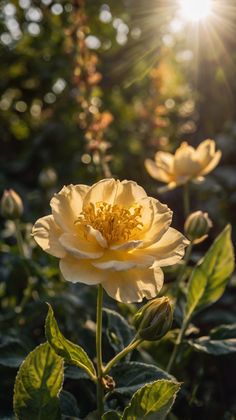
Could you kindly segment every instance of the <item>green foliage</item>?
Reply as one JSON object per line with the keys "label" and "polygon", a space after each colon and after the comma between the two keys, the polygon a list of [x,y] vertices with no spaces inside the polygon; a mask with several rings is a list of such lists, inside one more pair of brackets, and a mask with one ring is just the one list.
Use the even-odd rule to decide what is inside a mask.
{"label": "green foliage", "polygon": [[83,369],[92,377],[96,374],[94,366],[92,362],[89,358],[86,352],[78,345],[73,343],[65,338],[60,331],[54,316],[54,314],[51,306],[48,304],[49,308],[48,313],[46,320],[45,327],[45,331],[46,337],[49,343],[57,354],[64,358],[66,362],[74,364],[79,367]]}
{"label": "green foliage", "polygon": [[102,420],[118,420],[122,419],[122,417],[118,412],[114,411],[109,411],[102,415]]}
{"label": "green foliage", "polygon": [[200,262],[196,267],[193,272],[190,279],[187,294],[187,301],[185,309],[185,319],[189,319],[192,315],[218,300],[222,295],[228,282],[230,276],[234,269],[234,257],[233,246],[231,240],[231,227],[228,225],[216,239],[213,244]]}
{"label": "green foliage", "polygon": [[205,353],[210,354],[217,356],[230,354],[232,353],[236,353],[236,338],[231,339],[219,340],[212,340],[211,337],[206,336],[205,338],[204,336],[194,340],[190,340],[189,343],[192,346],[197,350]]}
{"label": "green foliage", "polygon": [[[235,158],[236,154],[236,114],[235,51],[236,25],[235,0],[222,1],[232,13],[221,10],[226,26],[214,25],[214,15],[210,25],[218,37],[206,36],[208,25],[200,25],[197,37],[197,51],[191,36],[186,39],[185,24],[175,33],[175,1],[163,8],[163,1],[148,2],[144,0],[120,2],[86,1],[85,34],[97,37],[102,46],[92,52],[99,62],[94,66],[103,77],[99,84],[84,86],[83,64],[86,54],[80,56],[82,33],[73,14],[77,4],[84,2],[3,0],[0,16],[0,143],[0,196],[6,188],[15,188],[22,198],[25,208],[20,224],[27,258],[19,257],[14,227],[11,221],[0,218],[0,371],[1,378],[0,419],[13,419],[12,404],[13,387],[18,368],[26,357],[21,369],[23,379],[17,378],[16,387],[25,398],[20,401],[18,418],[28,420],[37,416],[67,420],[80,419],[97,420],[96,403],[95,369],[92,360],[96,360],[95,347],[95,310],[96,294],[93,287],[65,282],[61,278],[57,260],[41,251],[31,237],[32,222],[48,213],[50,197],[65,184],[77,183],[91,184],[105,176],[99,155],[108,147],[104,155],[114,177],[132,179],[142,185],[150,196],[156,197],[157,185],[145,172],[143,160],[162,150],[171,152],[185,139],[196,147],[201,135],[215,138],[217,146],[222,152],[222,162],[200,185],[190,185],[190,211],[200,209],[207,212],[214,223],[207,241],[193,248],[178,294],[174,328],[179,327],[183,317],[184,300],[187,295],[185,314],[188,322],[194,316],[194,326],[189,325],[170,373],[183,382],[181,395],[167,419],[234,419],[236,414],[234,389],[236,322],[235,307],[236,287],[235,278],[228,282],[233,266],[233,254],[229,226],[217,239],[204,257],[205,251],[217,232],[228,223],[234,224],[236,196]],[[104,420],[119,420],[134,393],[159,380],[174,381],[174,377],[165,372],[178,329],[170,331],[164,340],[142,345],[109,371],[116,385],[106,395]],[[117,304],[105,295],[105,303],[102,346],[103,360],[107,361],[127,346],[134,336],[134,330],[127,322],[140,306]],[[102,149],[97,149],[96,133],[87,133],[82,124],[93,121],[97,109],[110,111],[115,119],[100,138]],[[52,364],[42,372],[42,365],[38,361],[43,355],[26,355],[44,340],[45,301],[49,301],[57,314],[57,321],[49,308],[47,332],[50,347],[46,344]],[[174,211],[174,224],[180,231],[185,223],[181,203],[182,187],[157,197]],[[175,280],[178,267],[165,268],[164,294],[176,298]],[[66,362],[64,390],[58,395],[50,381],[55,377],[55,386],[62,376],[60,353]],[[51,187],[42,182],[41,173],[51,167],[58,176]],[[50,376],[43,390],[39,375],[46,376],[50,370]],[[45,391],[46,407],[44,411],[39,400]],[[28,394],[22,381],[35,385]],[[197,69],[198,77],[197,90],[193,76]],[[134,397],[135,408],[138,412],[142,409]],[[200,257],[201,261],[193,271],[192,266]],[[82,75],[75,73],[75,62]],[[100,19],[105,10],[106,22]],[[233,226],[232,235],[235,241],[236,231]],[[83,95],[88,87],[89,97]],[[128,40],[121,45],[118,40]],[[221,298],[213,307],[209,306]],[[73,343],[64,337],[71,337]],[[59,330],[57,323],[64,328]]]}
{"label": "green foliage", "polygon": [[29,354],[21,366],[17,375],[14,390],[14,410],[18,419],[25,420],[36,418],[39,420],[60,420],[60,406],[58,396],[62,386],[63,380],[63,359],[57,355],[47,342],[39,346]]}
{"label": "green foliage", "polygon": [[119,394],[125,396],[132,396],[132,394],[149,382],[152,382],[158,379],[174,379],[171,375],[154,365],[145,363],[136,362],[132,361],[133,362],[123,362],[118,365],[113,367],[110,373],[114,379],[116,384],[116,387],[112,394],[116,395]]}
{"label": "green foliage", "polygon": [[161,420],[165,419],[171,408],[175,400],[177,394],[180,388],[180,384],[174,381],[162,379],[144,385],[139,390],[135,392],[129,404],[124,410],[123,414],[113,411],[109,411],[102,416],[102,420],[140,420],[144,419],[151,420]]}
{"label": "green foliage", "polygon": [[236,338],[236,323],[232,323],[234,324],[225,325],[221,325],[215,328],[214,328],[210,331],[210,335],[212,339],[221,340],[225,339]]}
{"label": "green foliage", "polygon": [[76,399],[75,398],[70,392],[62,390],[60,394],[60,407],[62,415],[66,416],[66,418],[71,417],[79,417],[79,410]]}
{"label": "green foliage", "polygon": [[133,327],[129,325],[125,318],[115,311],[106,308],[102,311],[106,314],[106,333],[110,344],[115,352],[119,352],[130,343],[134,335],[134,331]]}
{"label": "green foliage", "polygon": [[192,340],[188,340],[188,344],[189,344],[195,349],[201,352],[217,356],[231,354],[236,353],[236,323],[231,325],[223,325],[213,329],[210,331],[209,336],[205,336]]}
{"label": "green foliage", "polygon": [[28,352],[28,350],[22,341],[13,337],[9,337],[5,336],[4,338],[4,342],[0,346],[0,365],[1,365],[14,368],[15,367],[19,367],[25,358]]}
{"label": "green foliage", "polygon": [[140,389],[134,394],[128,407],[124,411],[122,418],[122,420],[139,420],[143,419],[152,420],[160,420],[164,419],[170,410],[175,400],[177,393],[180,388],[180,384],[176,382],[164,380],[160,380],[146,385]]}

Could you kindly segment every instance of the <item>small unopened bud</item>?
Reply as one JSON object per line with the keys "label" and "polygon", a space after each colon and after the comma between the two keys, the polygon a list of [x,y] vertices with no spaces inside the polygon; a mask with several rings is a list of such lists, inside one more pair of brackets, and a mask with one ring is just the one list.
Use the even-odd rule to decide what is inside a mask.
{"label": "small unopened bud", "polygon": [[15,220],[20,218],[23,212],[23,205],[22,201],[20,197],[14,190],[10,189],[11,190],[5,190],[2,197],[1,202],[1,212],[4,218],[12,220]]}
{"label": "small unopened bud", "polygon": [[168,332],[171,327],[173,318],[172,308],[168,297],[164,297],[160,298],[157,298],[149,302],[145,305],[135,314],[134,319],[134,325],[138,333],[137,336],[144,340],[153,341],[157,340],[161,338]]}
{"label": "small unopened bud", "polygon": [[49,189],[55,186],[55,185],[57,181],[57,175],[56,171],[52,168],[46,168],[41,171],[39,175],[38,181],[41,187],[45,189]]}
{"label": "small unopened bud", "polygon": [[212,226],[212,222],[209,218],[207,213],[203,213],[202,211],[197,211],[191,214],[190,214],[186,220],[184,227],[185,233],[187,237],[191,242],[195,244],[199,243],[203,241],[207,238],[208,234],[209,231]]}

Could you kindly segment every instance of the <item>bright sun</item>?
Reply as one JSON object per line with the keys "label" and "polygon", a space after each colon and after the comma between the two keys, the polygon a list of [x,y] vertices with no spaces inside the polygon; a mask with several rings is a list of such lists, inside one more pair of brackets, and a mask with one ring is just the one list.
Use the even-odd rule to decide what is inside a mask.
{"label": "bright sun", "polygon": [[195,22],[199,22],[199,21],[204,19],[210,14],[212,6],[212,0],[180,0],[181,10],[181,14],[184,19]]}

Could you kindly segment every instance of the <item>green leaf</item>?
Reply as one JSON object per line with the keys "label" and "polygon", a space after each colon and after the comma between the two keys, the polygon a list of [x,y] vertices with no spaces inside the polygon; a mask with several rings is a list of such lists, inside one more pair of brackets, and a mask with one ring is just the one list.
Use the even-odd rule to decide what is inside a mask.
{"label": "green leaf", "polygon": [[40,345],[30,353],[22,364],[18,372],[15,383],[14,392],[14,399],[13,401],[15,414],[18,419],[23,420],[35,419],[42,420],[58,420],[60,417],[60,408],[58,396],[62,386],[63,380],[63,359],[55,353],[48,343],[45,343]]}
{"label": "green leaf", "polygon": [[122,419],[122,418],[121,414],[115,411],[109,411],[102,415],[102,420],[118,420]]}
{"label": "green leaf", "polygon": [[128,324],[125,318],[124,318],[118,313],[112,310],[106,308],[102,310],[105,314],[106,328],[106,333],[110,344],[113,349],[117,353],[124,349],[131,341],[134,335],[134,328]]}
{"label": "green leaf", "polygon": [[207,336],[204,336],[194,340],[189,340],[188,343],[198,351],[217,356],[221,355],[225,355],[229,354],[236,353],[236,338],[232,339],[218,340],[211,340],[211,338]]}
{"label": "green leaf", "polygon": [[234,324],[226,325],[221,325],[215,328],[214,328],[210,331],[210,335],[211,339],[215,339],[219,340],[224,339],[236,338],[236,323],[232,323]]}
{"label": "green leaf", "polygon": [[69,393],[71,392],[65,391],[63,390],[60,394],[60,406],[62,415],[68,417],[79,417],[79,410],[76,399],[73,394]]}
{"label": "green leaf", "polygon": [[67,365],[66,367],[65,365],[64,374],[65,378],[71,379],[74,380],[89,380],[90,378],[88,374],[82,369],[77,367],[78,366],[71,365]]}
{"label": "green leaf", "polygon": [[113,367],[110,373],[114,379],[116,384],[116,388],[114,389],[113,394],[120,394],[125,396],[130,397],[140,388],[150,382],[156,381],[158,379],[175,379],[171,375],[154,365],[144,363],[136,362],[125,362]]}
{"label": "green leaf", "polygon": [[75,344],[64,337],[59,328],[53,313],[52,307],[48,304],[49,308],[48,313],[46,320],[45,327],[45,331],[46,337],[49,343],[57,354],[64,358],[65,362],[71,363],[83,369],[93,378],[96,373],[94,366],[92,362],[85,351],[79,345]]}
{"label": "green leaf", "polygon": [[23,361],[27,355],[28,352],[25,347],[23,343],[19,340],[15,338],[11,337],[5,337],[4,341],[0,346],[0,365],[6,366],[7,367],[18,368]]}
{"label": "green leaf", "polygon": [[146,385],[138,390],[133,396],[130,403],[126,408],[123,415],[122,420],[160,420],[164,419],[170,410],[175,400],[176,395],[180,388],[180,384],[176,382],[172,381],[164,380],[159,380],[152,383]]}
{"label": "green leaf", "polygon": [[234,269],[234,259],[233,246],[231,240],[231,227],[229,224],[216,239],[204,257],[195,268],[190,279],[187,295],[187,300],[185,310],[185,320],[189,320],[193,314],[218,300],[223,293],[227,284],[228,280]]}
{"label": "green leaf", "polygon": [[188,344],[189,344],[197,350],[204,353],[211,354],[216,356],[236,353],[236,324],[231,325],[223,325],[219,327],[215,328],[211,330],[209,336],[205,336],[192,340],[188,340]]}

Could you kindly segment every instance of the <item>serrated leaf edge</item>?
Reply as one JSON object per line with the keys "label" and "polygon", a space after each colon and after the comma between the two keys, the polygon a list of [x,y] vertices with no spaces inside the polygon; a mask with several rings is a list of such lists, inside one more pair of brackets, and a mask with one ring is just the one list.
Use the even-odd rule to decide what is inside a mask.
{"label": "serrated leaf edge", "polygon": [[[92,361],[91,360],[85,351],[82,347],[74,343],[63,336],[66,341],[79,349],[86,357],[91,363],[92,368],[93,366],[93,371],[91,371],[89,367],[88,367],[84,364],[72,358],[71,357],[71,361],[66,360],[67,363],[73,364],[82,369],[86,371],[92,380],[96,381],[96,371]],[[49,344],[55,352],[57,354],[64,359],[62,355],[58,353],[48,338],[48,332],[47,334],[48,328],[49,318],[51,314],[54,319],[58,328],[59,332],[63,335],[60,330],[55,317],[54,312],[50,304],[48,302],[47,304],[49,309],[47,315],[45,323],[45,334]]]}
{"label": "serrated leaf edge", "polygon": [[126,406],[122,416],[122,420],[124,419],[125,413],[131,406],[132,405],[132,401],[136,394],[140,392],[143,388],[148,388],[152,387],[153,384],[166,382],[177,385],[178,387],[178,388],[173,395],[173,401],[168,411],[167,410],[167,414],[169,413],[175,401],[177,394],[179,391],[181,384],[181,383],[169,380],[162,379],[155,381],[154,381],[147,384],[137,390],[133,395],[130,401],[130,402],[127,407]]}
{"label": "serrated leaf edge", "polygon": [[[228,233],[229,233],[229,237],[231,241],[232,248],[233,254],[233,262],[235,265],[235,255],[233,246],[231,238],[232,226],[229,224],[225,226],[225,227],[215,239],[207,251],[207,252],[200,260],[196,265],[191,275],[188,286],[187,295],[187,299],[184,310],[185,316],[185,322],[189,321],[192,317],[193,316],[198,305],[201,300],[202,296],[203,296],[206,289],[207,281],[202,292],[202,293],[199,298],[197,303],[194,305],[192,310],[187,312],[186,310],[188,307],[188,296],[189,290],[191,283],[191,281],[194,276],[195,271],[197,270],[202,271],[204,277],[207,277],[206,276],[203,270],[201,270],[201,264],[203,263],[204,259],[208,253],[210,253],[213,248],[217,242],[221,239],[222,236]],[[210,304],[214,304],[220,297],[214,301]],[[199,310],[204,309],[204,306],[202,309],[200,306]]]}
{"label": "serrated leaf edge", "polygon": [[16,393],[15,391],[17,379],[18,379],[20,372],[21,369],[25,363],[27,359],[35,350],[40,348],[44,346],[47,344],[49,345],[51,350],[55,353],[55,355],[61,359],[61,365],[63,372],[62,371],[62,376],[61,385],[59,390],[57,394],[57,398],[59,398],[60,393],[63,387],[64,379],[64,361],[62,357],[57,354],[56,353],[52,347],[50,346],[48,342],[44,342],[37,346],[30,352],[28,354],[24,360],[19,367],[17,374],[15,378],[14,386],[13,391],[13,409],[17,420],[21,420],[15,411],[15,397]]}

